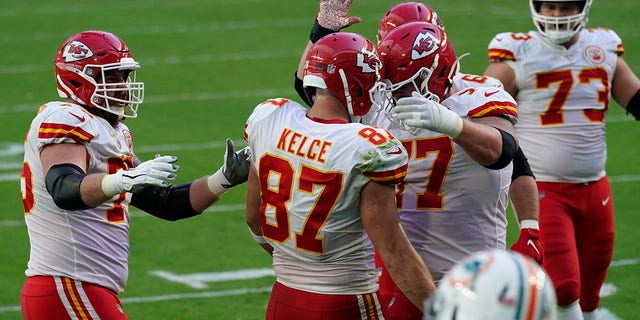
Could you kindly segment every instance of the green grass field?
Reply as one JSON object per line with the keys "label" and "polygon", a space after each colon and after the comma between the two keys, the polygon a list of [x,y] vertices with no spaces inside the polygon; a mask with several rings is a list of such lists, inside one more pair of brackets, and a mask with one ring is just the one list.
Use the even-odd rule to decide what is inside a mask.
{"label": "green grass field", "polygon": [[[256,104],[267,98],[286,96],[297,100],[292,78],[317,8],[317,1],[203,0],[84,1],[0,1],[0,81],[0,319],[20,319],[19,300],[29,249],[20,196],[19,172],[21,168],[23,137],[36,110],[42,103],[57,99],[52,61],[59,44],[70,35],[85,29],[110,30],[124,39],[142,66],[137,76],[146,84],[145,103],[139,108],[139,118],[127,122],[133,132],[138,155],[145,160],[157,153],[178,155],[181,168],[178,182],[186,182],[216,170],[222,162],[223,140],[229,136],[241,147],[244,121]],[[126,292],[120,296],[130,319],[263,319],[273,277],[269,274],[271,259],[250,237],[244,221],[244,185],[227,193],[221,201],[199,217],[179,222],[167,222],[134,211],[131,224],[130,276]],[[614,189],[616,213],[616,246],[601,307],[606,312],[601,319],[637,319],[640,291],[640,239],[636,229],[640,214],[637,203],[640,192],[640,126],[613,103],[607,119],[609,150],[608,172]],[[471,73],[482,73],[486,65],[486,46],[495,33],[503,31],[526,31],[533,28],[526,1],[502,0],[489,1],[433,0],[428,3],[439,12],[458,54],[470,52],[471,56],[462,60],[462,70]],[[636,0],[602,1],[594,2],[589,26],[605,26],[614,30],[622,37],[626,50],[626,60],[636,72],[640,73],[640,36],[637,19],[640,6]],[[363,22],[348,29],[374,39],[379,18],[396,1],[356,0],[350,13],[363,17]],[[510,227],[509,244],[517,237],[517,232]]]}

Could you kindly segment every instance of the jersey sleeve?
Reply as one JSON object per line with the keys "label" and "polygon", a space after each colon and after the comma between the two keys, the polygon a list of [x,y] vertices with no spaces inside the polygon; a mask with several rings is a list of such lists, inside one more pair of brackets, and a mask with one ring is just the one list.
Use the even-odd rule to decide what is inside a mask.
{"label": "jersey sleeve", "polygon": [[623,56],[624,52],[624,49],[621,38],[619,36],[616,32],[610,29],[604,28],[597,28],[593,29],[588,29],[589,32],[593,33],[596,38],[595,42],[600,43],[607,52],[614,52],[618,56]]}
{"label": "jersey sleeve", "polygon": [[37,135],[38,137],[38,149],[40,150],[45,146],[50,144],[69,143],[88,143],[94,138],[96,134],[92,124],[94,120],[94,116],[79,107],[73,107],[57,106],[52,110],[48,110],[43,119],[39,124]]}
{"label": "jersey sleeve", "polygon": [[358,135],[366,141],[366,147],[359,150],[357,154],[359,161],[356,169],[366,176],[372,181],[386,185],[391,185],[401,183],[407,174],[408,158],[407,152],[399,140],[398,140],[385,130],[368,126],[358,132]]}
{"label": "jersey sleeve", "polygon": [[261,121],[268,117],[272,112],[279,108],[283,108],[291,101],[285,98],[272,98],[274,99],[269,99],[257,105],[252,112],[245,123],[243,135],[245,142],[250,143],[249,138],[251,132],[255,130],[256,124]]}
{"label": "jersey sleeve", "polygon": [[454,82],[457,87],[462,90],[471,87],[492,87],[503,88],[502,82],[498,79],[493,77],[476,75],[472,74],[457,73],[454,77]]}
{"label": "jersey sleeve", "polygon": [[518,54],[518,41],[526,41],[531,39],[531,35],[524,33],[514,33],[506,32],[497,34],[490,42],[488,48],[488,59],[490,62],[494,62],[515,61]]}
{"label": "jersey sleeve", "polygon": [[477,87],[464,89],[444,100],[443,104],[463,117],[474,118],[478,118],[492,116],[500,116],[506,118],[515,124],[518,116],[517,111],[517,104],[511,95],[501,88],[493,87]]}

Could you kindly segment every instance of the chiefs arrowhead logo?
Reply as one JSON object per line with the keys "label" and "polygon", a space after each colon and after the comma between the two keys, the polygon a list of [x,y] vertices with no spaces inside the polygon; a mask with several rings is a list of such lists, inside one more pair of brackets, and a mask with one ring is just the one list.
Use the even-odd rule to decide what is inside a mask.
{"label": "chiefs arrowhead logo", "polygon": [[425,57],[430,55],[439,49],[439,45],[438,41],[433,34],[429,33],[419,33],[415,38],[411,53],[411,57],[414,61]]}
{"label": "chiefs arrowhead logo", "polygon": [[361,52],[357,53],[357,60],[356,65],[361,68],[363,73],[374,73],[382,68],[382,64],[380,60],[377,55],[373,52],[362,48]]}
{"label": "chiefs arrowhead logo", "polygon": [[604,62],[605,56],[605,52],[602,48],[595,46],[590,46],[585,49],[585,56],[588,60],[594,64],[600,64]]}
{"label": "chiefs arrowhead logo", "polygon": [[93,56],[93,53],[90,48],[83,43],[75,40],[65,46],[62,56],[65,58],[65,62],[71,62],[86,59]]}

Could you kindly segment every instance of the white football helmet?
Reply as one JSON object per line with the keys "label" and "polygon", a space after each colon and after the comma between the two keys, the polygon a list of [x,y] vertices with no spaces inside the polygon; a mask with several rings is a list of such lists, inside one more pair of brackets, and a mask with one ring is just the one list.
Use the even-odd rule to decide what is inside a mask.
{"label": "white football helmet", "polygon": [[[588,13],[592,3],[592,0],[579,1],[563,0],[552,0],[548,1],[530,0],[529,4],[534,24],[540,33],[549,40],[557,44],[563,44],[570,40],[576,34],[585,27],[588,21]],[[579,2],[581,7],[580,13],[570,16],[558,16],[558,17],[542,15],[539,12],[541,2]]]}
{"label": "white football helmet", "polygon": [[478,252],[464,259],[452,267],[439,283],[436,293],[425,302],[424,313],[425,319],[448,320],[460,320],[471,319],[475,320],[542,319],[556,319],[556,301],[555,290],[550,278],[546,273],[535,261],[516,252],[495,249]]}

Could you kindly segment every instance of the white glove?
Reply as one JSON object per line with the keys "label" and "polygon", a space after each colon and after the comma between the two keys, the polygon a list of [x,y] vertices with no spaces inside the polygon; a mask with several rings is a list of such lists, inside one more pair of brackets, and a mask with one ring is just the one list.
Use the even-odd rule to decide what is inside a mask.
{"label": "white glove", "polygon": [[179,170],[179,166],[175,164],[177,157],[173,156],[156,156],[154,159],[143,162],[137,166],[127,170],[119,169],[116,173],[105,176],[102,181],[101,186],[104,194],[111,197],[124,192],[135,192],[147,186],[168,186],[170,181],[176,180],[176,174]]}
{"label": "white glove", "polygon": [[458,137],[463,128],[463,121],[457,114],[446,107],[435,101],[429,100],[414,91],[411,97],[400,98],[397,102],[397,104],[392,110],[403,125],[417,128],[421,128],[445,134],[452,138]]}
{"label": "white glove", "polygon": [[250,154],[250,150],[248,146],[238,151],[234,151],[234,145],[231,139],[226,139],[226,148],[224,156],[224,162],[222,166],[219,170],[208,178],[207,181],[210,191],[218,197],[232,187],[247,181],[250,168],[250,164],[249,160]]}
{"label": "white glove", "polygon": [[360,17],[349,17],[348,12],[353,0],[321,0],[319,10],[317,16],[317,20],[319,25],[327,29],[338,31],[360,21]]}

